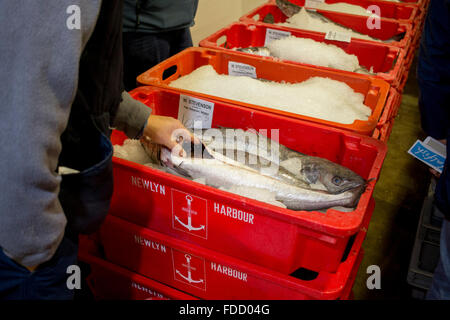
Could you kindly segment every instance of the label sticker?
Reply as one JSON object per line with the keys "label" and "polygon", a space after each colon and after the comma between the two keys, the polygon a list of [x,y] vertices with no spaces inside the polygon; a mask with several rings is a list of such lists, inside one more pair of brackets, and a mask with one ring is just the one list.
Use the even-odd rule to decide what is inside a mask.
{"label": "label sticker", "polygon": [[331,30],[327,32],[325,38],[327,40],[331,40],[335,41],[346,42],[350,43],[351,41],[351,34],[339,32]]}
{"label": "label sticker", "polygon": [[173,229],[179,230],[204,239],[207,239],[207,200],[202,198],[191,195],[175,189],[172,189],[172,225]]}
{"label": "label sticker", "polygon": [[181,282],[205,291],[206,289],[206,276],[205,261],[204,259],[182,251],[172,249],[172,255],[174,275],[174,279]]}
{"label": "label sticker", "polygon": [[266,31],[265,42],[264,46],[266,46],[271,42],[274,40],[277,40],[285,38],[291,36],[291,32],[284,31],[267,28]]}
{"label": "label sticker", "polygon": [[257,78],[256,72],[256,68],[250,65],[245,64],[231,61],[229,61],[228,68],[228,74],[231,76],[246,76],[254,78]]}
{"label": "label sticker", "polygon": [[408,151],[408,153],[429,166],[434,169],[440,173],[442,173],[446,157],[445,154],[445,146],[438,141],[430,137],[429,137],[423,141],[417,140],[414,144]]}
{"label": "label sticker", "polygon": [[194,128],[194,126],[197,128],[207,129],[211,128],[212,121],[214,110],[214,103],[200,99],[181,94],[180,97],[179,103],[178,120],[180,120],[186,128]]}

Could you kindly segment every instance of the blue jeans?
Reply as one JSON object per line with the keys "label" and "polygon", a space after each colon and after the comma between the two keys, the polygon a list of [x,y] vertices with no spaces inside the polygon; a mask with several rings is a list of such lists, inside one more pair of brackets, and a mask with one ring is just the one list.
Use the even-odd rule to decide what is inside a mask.
{"label": "blue jeans", "polygon": [[58,248],[51,260],[41,265],[32,273],[6,256],[0,248],[0,300],[72,300],[74,296],[74,291],[67,288],[67,280],[70,275],[66,273],[68,266],[77,264],[77,258],[78,244],[65,237]]}
{"label": "blue jeans", "polygon": [[428,292],[426,299],[429,300],[450,300],[450,220],[444,220],[441,230],[440,247],[440,259],[437,267],[434,273],[431,287]]}

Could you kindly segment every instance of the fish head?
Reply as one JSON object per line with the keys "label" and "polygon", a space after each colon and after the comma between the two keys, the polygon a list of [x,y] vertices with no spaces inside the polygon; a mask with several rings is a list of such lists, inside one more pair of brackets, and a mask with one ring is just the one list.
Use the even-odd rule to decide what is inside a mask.
{"label": "fish head", "polygon": [[[186,163],[191,159],[197,158],[198,159],[213,159],[213,156],[209,153],[207,148],[201,143],[196,144],[190,141],[184,141],[184,142],[176,146],[171,150],[165,147],[161,147],[160,157],[160,161],[161,165],[175,171],[179,174],[186,177],[190,177],[192,176],[189,172],[189,168],[186,168]],[[183,167],[183,162],[185,164]]]}
{"label": "fish head", "polygon": [[296,14],[300,11],[301,7],[294,4],[287,0],[276,0],[276,4],[279,9],[288,17],[290,17]]}
{"label": "fish head", "polygon": [[319,182],[324,186],[329,193],[336,194],[355,189],[361,188],[365,188],[366,182],[363,178],[351,170],[345,167],[325,159],[316,157],[304,157],[301,161],[301,167],[300,172],[305,181],[311,184],[315,184]]}

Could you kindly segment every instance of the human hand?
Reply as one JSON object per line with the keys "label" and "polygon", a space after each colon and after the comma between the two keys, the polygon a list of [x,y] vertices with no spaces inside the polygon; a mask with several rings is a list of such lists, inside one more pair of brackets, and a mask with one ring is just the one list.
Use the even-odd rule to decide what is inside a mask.
{"label": "human hand", "polygon": [[[153,143],[164,145],[171,150],[172,150],[185,140],[191,141],[195,143],[199,143],[198,139],[195,138],[192,133],[188,131],[182,123],[178,120],[174,118],[164,116],[150,115],[147,121],[147,125],[144,131],[143,136],[145,142],[147,136]],[[179,154],[182,155],[182,149],[180,148]]]}

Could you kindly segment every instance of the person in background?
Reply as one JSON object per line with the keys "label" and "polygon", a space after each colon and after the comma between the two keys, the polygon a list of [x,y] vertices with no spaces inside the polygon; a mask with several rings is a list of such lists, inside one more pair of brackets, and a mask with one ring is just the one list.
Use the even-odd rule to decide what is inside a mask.
{"label": "person in background", "polygon": [[198,0],[124,0],[123,28],[124,77],[125,90],[129,91],[136,87],[136,77],[162,61],[193,45],[190,31],[190,27],[194,25],[194,20],[198,5]]}
{"label": "person in background", "polygon": [[[77,265],[78,235],[95,232],[107,214],[113,189],[112,162],[113,147],[109,139],[112,127],[124,131],[129,138],[146,137],[171,149],[177,145],[173,131],[181,128],[183,138],[193,138],[179,121],[173,118],[151,115],[151,109],[130,97],[123,89],[122,19],[123,2],[118,0],[63,0],[46,2],[44,11],[40,1],[15,0],[0,2],[0,76],[1,82],[0,153],[0,299],[72,299],[75,293],[67,285],[69,265]],[[71,169],[69,174],[59,174],[62,167]],[[78,19],[80,23],[71,24],[72,19]]]}
{"label": "person in background", "polygon": [[426,134],[446,144],[447,150],[447,156],[443,172],[438,179],[435,194],[435,205],[446,217],[441,228],[440,251],[440,260],[433,276],[432,285],[428,292],[427,299],[450,300],[450,184],[449,163],[450,157],[449,153],[450,123],[450,0],[431,0],[421,40],[418,63],[417,76],[420,90],[419,105],[421,116],[422,127]]}

